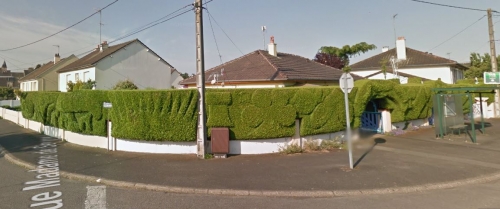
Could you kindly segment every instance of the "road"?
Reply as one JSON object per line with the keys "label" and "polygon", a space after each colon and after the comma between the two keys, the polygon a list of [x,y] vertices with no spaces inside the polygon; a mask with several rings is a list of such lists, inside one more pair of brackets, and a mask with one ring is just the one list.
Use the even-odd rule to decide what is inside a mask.
{"label": "road", "polygon": [[[92,208],[99,209],[106,208],[110,209],[145,208],[197,208],[201,209],[220,208],[237,208],[241,209],[252,208],[427,208],[500,208],[500,181],[467,186],[444,190],[435,190],[419,193],[380,195],[328,198],[278,198],[223,196],[200,195],[170,194],[159,192],[113,188],[100,186],[96,183],[81,182],[65,179],[61,179],[59,186],[23,191],[27,182],[35,181],[35,173],[10,163],[4,158],[0,156],[0,203],[0,209],[44,208],[49,205],[29,206],[35,203],[32,199],[35,195],[47,192],[58,191],[62,193],[61,197],[63,208]],[[93,205],[85,202],[97,198],[101,198],[101,202]],[[96,189],[101,191],[105,190],[105,195],[101,194],[96,196]],[[56,195],[50,192],[49,197]]]}

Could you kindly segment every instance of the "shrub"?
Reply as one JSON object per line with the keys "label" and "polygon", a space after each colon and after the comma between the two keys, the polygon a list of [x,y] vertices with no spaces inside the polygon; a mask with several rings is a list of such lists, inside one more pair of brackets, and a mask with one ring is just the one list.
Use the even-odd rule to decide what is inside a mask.
{"label": "shrub", "polygon": [[320,149],[325,150],[329,150],[329,151],[337,149],[345,149],[346,147],[347,146],[343,143],[337,138],[338,139],[328,140],[322,140],[320,144]]}
{"label": "shrub", "polygon": [[9,87],[0,87],[0,100],[6,100],[15,99],[14,89]]}
{"label": "shrub", "polygon": [[279,148],[279,153],[284,154],[291,154],[302,153],[304,150],[299,146],[301,145],[295,144],[289,144],[284,146],[283,146]]}
{"label": "shrub", "polygon": [[75,83],[74,83],[71,81],[70,80],[67,84],[67,92],[72,92],[78,90],[88,90],[93,89],[96,83],[96,81],[93,81],[90,79],[85,82],[83,82],[79,80]]}
{"label": "shrub", "polygon": [[321,150],[321,149],[318,142],[316,141],[318,140],[306,140],[304,143],[304,150],[307,151],[317,151]]}
{"label": "shrub", "polygon": [[138,88],[133,82],[127,79],[128,80],[123,81],[119,81],[113,88],[113,90],[137,90]]}

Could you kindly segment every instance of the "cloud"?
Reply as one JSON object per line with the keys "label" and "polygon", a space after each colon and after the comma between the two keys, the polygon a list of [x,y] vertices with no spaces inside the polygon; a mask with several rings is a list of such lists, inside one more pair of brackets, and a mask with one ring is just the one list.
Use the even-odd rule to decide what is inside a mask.
{"label": "cloud", "polygon": [[[52,45],[60,45],[60,53],[63,58],[72,54],[78,54],[90,50],[98,44],[99,40],[99,35],[98,31],[92,32],[71,28],[55,36],[29,46],[14,50],[1,52],[0,53],[13,59],[7,59],[7,63],[16,63],[8,68],[12,69],[16,66],[22,68],[26,68],[39,63],[47,62],[52,59],[53,55],[57,52],[57,48]],[[52,34],[65,28],[67,26],[61,26],[35,19],[20,17],[16,17],[0,14],[0,50],[20,46],[40,39]],[[108,37],[102,36],[102,40],[112,40]]]}

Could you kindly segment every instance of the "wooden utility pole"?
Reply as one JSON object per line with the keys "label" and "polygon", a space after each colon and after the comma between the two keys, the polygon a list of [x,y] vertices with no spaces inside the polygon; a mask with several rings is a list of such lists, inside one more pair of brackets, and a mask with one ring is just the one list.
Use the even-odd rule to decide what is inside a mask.
{"label": "wooden utility pole", "polygon": [[203,31],[203,17],[202,13],[203,9],[202,4],[202,0],[196,0],[194,5],[195,9],[196,19],[195,17],[196,25],[196,48],[197,76],[197,87],[199,95],[198,108],[199,111],[197,129],[197,154],[198,158],[205,159],[205,144],[207,139],[205,107],[205,81],[204,58],[204,54]]}
{"label": "wooden utility pole", "polygon": [[[495,45],[494,32],[492,17],[492,11],[490,7],[487,11],[488,21],[489,34],[490,48],[491,62],[492,68],[492,72],[497,72],[498,70],[497,60],[496,53]],[[500,108],[499,104],[500,100],[500,91],[497,90],[495,94],[494,111],[494,117],[499,117],[500,115],[499,110],[500,112]]]}

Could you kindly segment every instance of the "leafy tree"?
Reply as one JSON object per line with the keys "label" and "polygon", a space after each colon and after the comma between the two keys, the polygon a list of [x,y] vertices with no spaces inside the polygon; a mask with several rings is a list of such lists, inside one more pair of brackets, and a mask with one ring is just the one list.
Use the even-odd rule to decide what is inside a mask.
{"label": "leafy tree", "polygon": [[41,66],[41,64],[37,64],[35,68],[36,69],[40,68]]}
{"label": "leafy tree", "polygon": [[70,80],[67,84],[67,91],[69,92],[86,89],[90,90],[91,88],[92,90],[96,83],[96,81],[93,81],[90,79],[86,81],[88,82],[83,82],[79,80],[75,83],[74,83],[71,81]]}
{"label": "leafy tree", "polygon": [[[470,58],[470,66],[468,70],[466,70],[464,74],[465,78],[470,79],[479,78],[483,78],[484,72],[490,72],[492,71],[491,66],[491,56],[487,53],[486,53],[482,56],[478,53],[471,53]],[[500,59],[500,55],[497,59],[497,60]]]}
{"label": "leafy tree", "polygon": [[379,63],[381,66],[381,70],[384,75],[384,79],[388,79],[386,78],[387,70],[387,65],[389,61],[388,59],[382,59]]}
{"label": "leafy tree", "polygon": [[323,46],[320,48],[318,53],[325,53],[336,57],[341,60],[344,64],[344,66],[348,66],[349,64],[349,59],[356,56],[362,54],[360,53],[365,53],[371,50],[376,49],[376,46],[372,44],[369,44],[365,42],[361,42],[352,46],[346,45],[341,48],[339,48],[331,46]]}
{"label": "leafy tree", "polygon": [[113,90],[135,90],[139,88],[131,81],[127,79],[128,80],[123,81],[119,81],[113,88]]}
{"label": "leafy tree", "polygon": [[345,63],[343,60],[336,56],[321,52],[318,52],[313,60],[320,63],[330,66],[335,68],[340,69],[344,68],[345,64]]}
{"label": "leafy tree", "polygon": [[180,74],[183,79],[185,79],[189,78],[189,74],[187,73],[183,73],[181,74]]}

